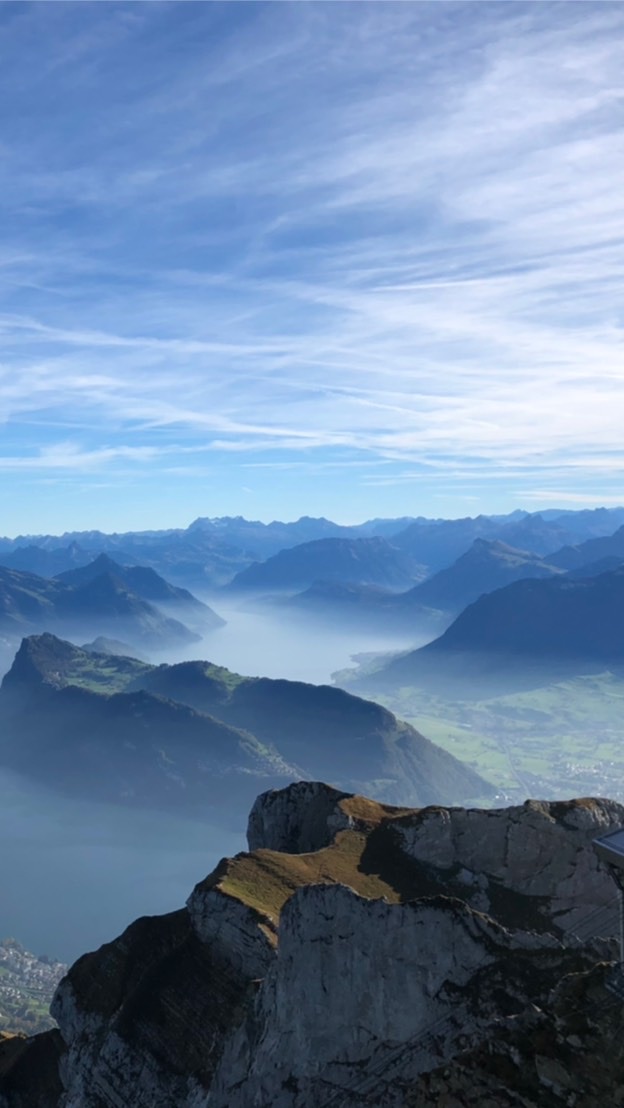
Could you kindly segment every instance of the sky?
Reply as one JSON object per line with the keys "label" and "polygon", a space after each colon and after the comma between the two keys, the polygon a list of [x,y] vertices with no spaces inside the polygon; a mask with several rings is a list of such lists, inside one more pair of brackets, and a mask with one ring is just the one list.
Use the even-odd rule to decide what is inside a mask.
{"label": "sky", "polygon": [[239,515],[266,520],[319,514],[347,523],[377,516],[459,516],[512,510],[620,504],[624,499],[624,370],[622,276],[624,269],[624,5],[598,2],[379,3],[26,3],[0,3],[0,534],[185,526],[198,516]]}

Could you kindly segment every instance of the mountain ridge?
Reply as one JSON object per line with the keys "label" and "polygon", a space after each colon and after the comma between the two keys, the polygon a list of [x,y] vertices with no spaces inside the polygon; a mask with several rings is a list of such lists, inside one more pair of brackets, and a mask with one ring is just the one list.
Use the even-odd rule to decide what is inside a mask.
{"label": "mountain ridge", "polygon": [[242,590],[283,592],[308,586],[318,579],[380,586],[397,589],[406,587],[419,577],[424,576],[424,569],[382,537],[355,538],[335,538],[318,539],[283,550],[261,563],[255,563],[236,575],[226,588],[234,592]]}
{"label": "mountain ridge", "polygon": [[121,580],[106,572],[74,587],[55,578],[49,579],[0,566],[0,632],[10,637],[20,637],[27,631],[55,630],[83,637],[85,629],[97,623],[98,633],[157,648],[170,643],[186,644],[199,641],[200,637],[181,622],[162,613],[152,604],[131,592]]}
{"label": "mountain ridge", "polygon": [[[353,538],[380,535],[407,549],[416,562],[426,564],[430,573],[445,567],[462,554],[476,537],[498,538],[512,545],[545,554],[567,544],[575,544],[599,535],[609,535],[624,522],[624,508],[606,508],[591,510],[546,509],[541,514],[516,511],[503,515],[483,516],[461,520],[428,519],[422,516],[371,520],[355,525],[340,525],[328,520],[305,517],[291,523],[250,521],[242,517],[198,518],[188,527],[134,532],[71,531],[58,535],[21,535],[14,539],[0,538],[0,564],[11,559],[15,568],[37,569],[56,565],[56,572],[73,567],[77,558],[86,561],[104,551],[122,562],[149,565],[168,579],[193,588],[213,589],[228,583],[239,570],[299,543],[329,536]],[[29,545],[41,552],[24,552]]]}
{"label": "mountain ridge", "polygon": [[124,656],[87,653],[49,634],[25,638],[0,689],[0,716],[7,736],[19,734],[19,744],[6,738],[0,749],[0,759],[10,768],[35,775],[88,797],[90,779],[102,797],[123,802],[149,803],[150,794],[158,804],[179,808],[187,804],[226,804],[225,778],[239,803],[249,804],[258,789],[253,776],[264,775],[269,785],[303,777],[320,769],[339,785],[367,781],[380,799],[436,802],[449,793],[457,798],[493,795],[494,790],[485,780],[384,708],[338,688],[264,678],[246,678],[204,661],[154,666]]}
{"label": "mountain ridge", "polygon": [[210,607],[187,590],[171,584],[167,581],[151,567],[133,565],[129,566],[120,564],[103,552],[94,560],[83,566],[57,574],[55,579],[66,585],[75,588],[90,585],[101,577],[110,577],[122,583],[128,590],[141,599],[155,605],[165,611],[175,611],[179,613],[191,623],[205,630],[211,630],[225,625],[225,621]]}
{"label": "mountain ridge", "polygon": [[601,668],[624,665],[624,635],[621,630],[624,618],[624,566],[595,577],[570,578],[564,575],[542,580],[523,579],[484,595],[467,607],[439,637],[418,650],[407,652],[385,664],[369,675],[354,676],[354,685],[381,687],[435,680],[442,688],[447,683],[468,685],[478,679],[494,682],[500,676],[524,678],[522,674],[531,672],[543,684],[564,673],[589,673]]}

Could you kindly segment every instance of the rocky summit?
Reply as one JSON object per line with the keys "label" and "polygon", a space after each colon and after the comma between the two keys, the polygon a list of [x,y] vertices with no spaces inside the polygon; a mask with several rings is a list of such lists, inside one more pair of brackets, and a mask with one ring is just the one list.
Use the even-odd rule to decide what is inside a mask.
{"label": "rocky summit", "polygon": [[624,824],[624,807],[607,800],[585,799],[554,803],[533,801],[503,810],[391,807],[321,784],[301,781],[258,797],[248,820],[249,851],[224,861],[192,891],[185,908],[165,916],[139,919],[110,944],[80,958],[59,985],[51,1008],[60,1028],[29,1039],[5,1038],[0,1044],[0,1106],[7,1108],[350,1108],[371,1104],[393,1108],[583,1108],[624,1104],[624,1048],[619,1034],[624,1004],[608,988],[617,955],[618,907],[616,887],[591,846],[596,836]]}

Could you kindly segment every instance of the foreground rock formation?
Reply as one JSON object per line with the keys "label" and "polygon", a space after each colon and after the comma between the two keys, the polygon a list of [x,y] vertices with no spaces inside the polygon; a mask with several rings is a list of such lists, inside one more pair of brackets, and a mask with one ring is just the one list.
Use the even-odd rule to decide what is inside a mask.
{"label": "foreground rock formation", "polygon": [[[502,811],[392,808],[315,783],[300,782],[257,799],[249,819],[250,852],[225,861],[192,891],[186,908],[162,917],[139,919],[120,938],[77,961],[57,990],[52,1010],[61,1031],[0,1045],[0,1106],[7,1108],[259,1108],[353,1108],[366,1104],[417,1108],[567,1105],[624,1104],[624,1049],[614,1034],[623,1006],[604,986],[616,955],[617,909],[614,885],[590,846],[595,836],[624,823],[624,808],[610,801],[532,802]],[[39,1084],[36,1098],[24,1084],[30,1056]]]}

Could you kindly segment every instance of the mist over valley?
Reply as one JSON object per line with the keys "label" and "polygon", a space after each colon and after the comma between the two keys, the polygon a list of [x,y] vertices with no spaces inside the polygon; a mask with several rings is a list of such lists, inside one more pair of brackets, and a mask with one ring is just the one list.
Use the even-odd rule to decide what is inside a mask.
{"label": "mist over valley", "polygon": [[221,857],[244,848],[244,827],[235,829],[157,810],[139,810],[70,798],[57,793],[24,776],[0,769],[2,848],[0,852],[1,926],[3,935],[14,935],[32,951],[68,961],[108,940],[139,915],[171,911],[181,905],[198,876],[209,872]]}
{"label": "mist over valley", "polygon": [[[22,639],[50,644],[23,668],[26,692],[16,708],[8,675],[0,697],[4,842],[2,884],[7,894],[2,929],[34,948],[68,960],[85,947],[95,946],[139,912],[169,910],[178,904],[190,881],[241,846],[245,814],[256,793],[308,775],[400,803],[499,803],[537,795],[562,798],[580,792],[607,792],[624,800],[624,771],[619,619],[607,620],[619,605],[622,547],[619,511],[492,520],[384,522],[382,539],[331,533],[331,522],[308,520],[284,555],[288,569],[280,585],[280,556],[273,549],[293,525],[281,525],[250,578],[236,568],[245,555],[232,544],[234,523],[226,527],[230,580],[191,590],[199,572],[176,557],[188,542],[186,531],[148,536],[45,538],[21,544],[5,540],[0,573],[0,631],[5,635],[4,672],[10,671]],[[397,789],[398,775],[423,772],[403,761],[377,765],[339,750],[339,735],[349,736],[348,699],[326,717],[323,701],[338,695],[306,688],[331,684],[379,702],[433,743],[431,793]],[[266,689],[267,701],[245,705],[233,688]],[[533,547],[524,551],[498,538],[520,528]],[[124,546],[150,552],[149,567],[110,549]],[[568,622],[579,630],[576,648],[562,614],[548,614],[555,601],[570,608]],[[271,529],[236,520],[237,533],[257,537]],[[217,523],[188,529],[191,535],[210,533],[215,558]],[[35,910],[39,894],[48,890],[51,907],[45,913]],[[577,542],[544,551],[545,536]],[[315,743],[325,744],[325,761],[309,757]],[[161,575],[166,564],[176,567],[176,586]],[[269,682],[237,686],[238,675]]]}

